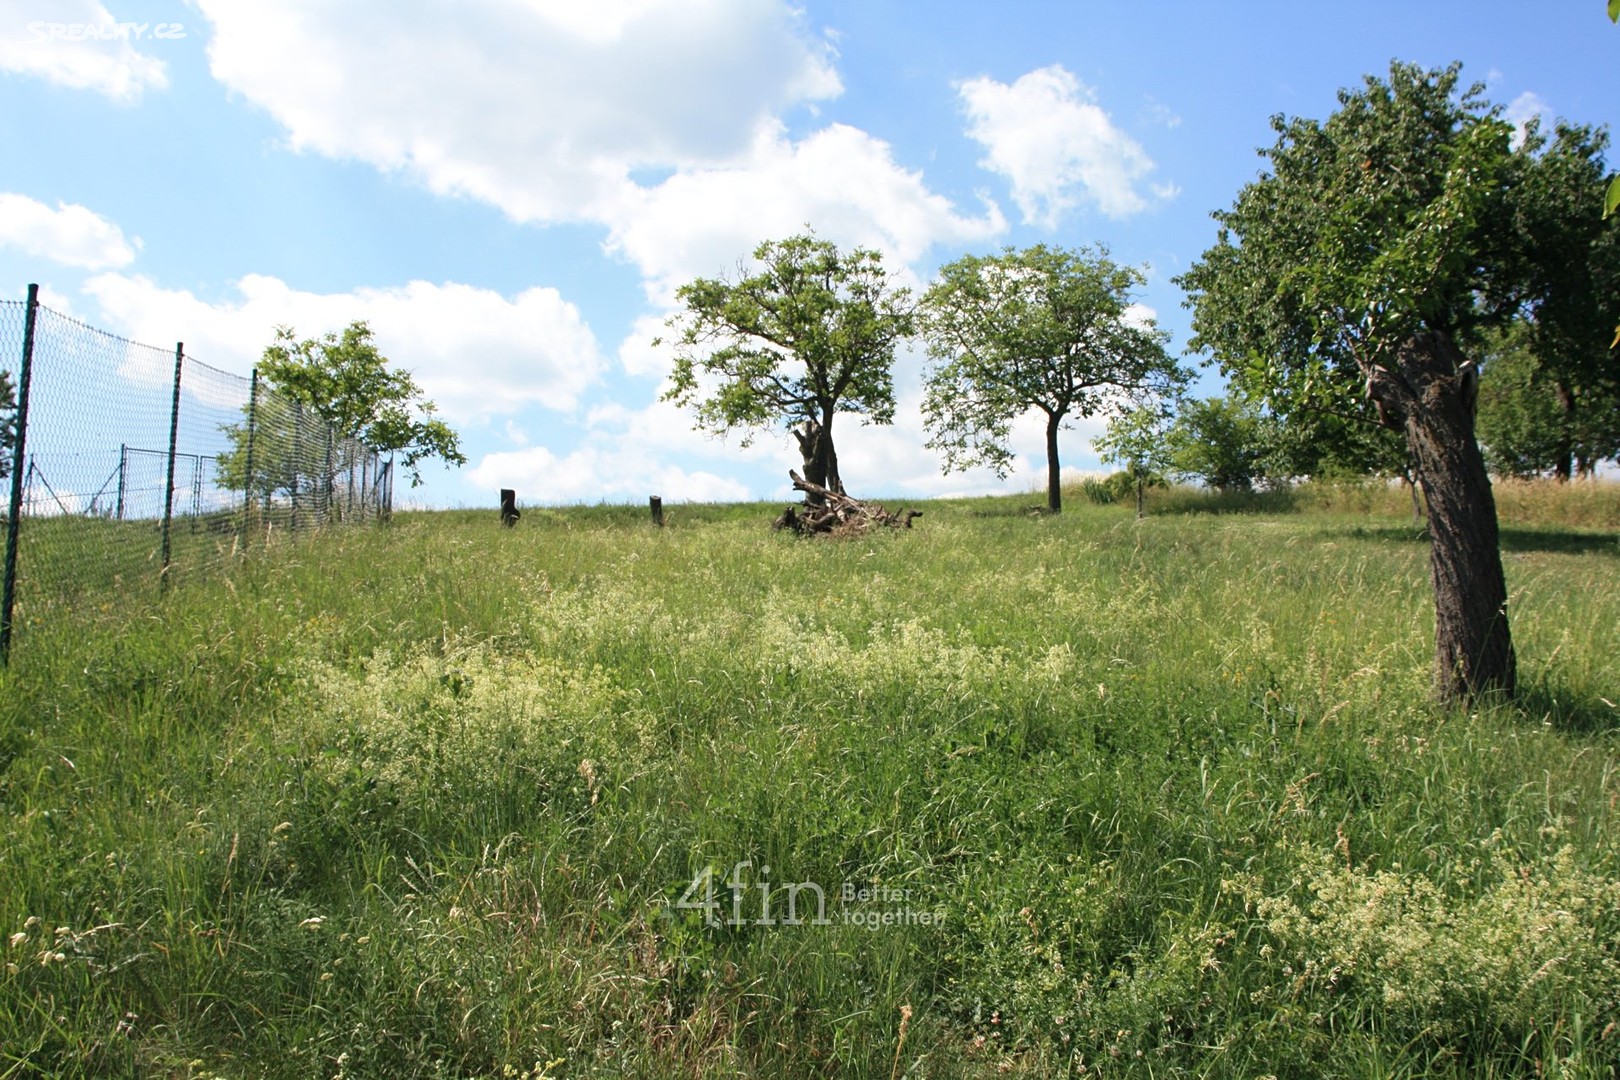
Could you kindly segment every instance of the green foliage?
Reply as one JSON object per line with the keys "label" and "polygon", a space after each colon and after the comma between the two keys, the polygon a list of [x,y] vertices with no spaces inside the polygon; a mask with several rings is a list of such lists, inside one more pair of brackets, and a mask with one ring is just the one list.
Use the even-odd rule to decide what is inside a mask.
{"label": "green foliage", "polygon": [[699,278],[679,288],[676,299],[684,308],[667,323],[674,335],[675,362],[664,399],[694,409],[699,428],[718,435],[741,429],[745,445],[754,432],[775,426],[816,425],[831,457],[833,419],[838,410],[857,414],[875,425],[892,423],[895,405],[891,369],[897,344],[914,331],[909,290],[895,286],[884,270],[880,252],[859,248],[847,253],[808,233],[762,244],[752,253],[759,270],[735,280]]}
{"label": "green foliage", "polygon": [[[287,400],[285,404],[265,404],[268,428],[286,433],[279,439],[272,434],[264,450],[254,449],[254,483],[269,491],[286,490],[302,466],[288,461],[296,438],[302,433],[289,408],[294,402],[330,427],[337,439],[354,439],[381,455],[400,455],[399,463],[415,486],[421,483],[420,463],[435,457],[450,465],[465,465],[456,433],[435,415],[435,404],[422,398],[420,388],[406,370],[390,369],[365,322],[355,320],[339,335],[330,332],[317,339],[298,340],[292,327],[277,328],[274,342],[265,349],[257,371],[263,383]],[[221,458],[222,483],[241,490],[245,481],[248,424],[226,426],[233,443],[231,454]]]}
{"label": "green foliage", "polygon": [[1135,485],[1137,511],[1139,515],[1143,513],[1143,496],[1145,487],[1174,464],[1173,448],[1169,438],[1169,410],[1166,404],[1155,402],[1117,415],[1111,420],[1105,433],[1092,441],[1103,460],[1121,463]]}
{"label": "green foliage", "polygon": [[[354,439],[337,440],[332,429],[315,411],[276,392],[261,387],[251,409],[245,406],[243,422],[221,426],[231,446],[216,458],[217,484],[231,491],[250,491],[256,500],[267,503],[277,497],[297,492],[307,495],[319,491],[329,478],[347,469],[359,448]],[[329,443],[332,456],[329,469],[328,455]]]}
{"label": "green foliage", "polygon": [[1620,356],[1612,347],[1615,299],[1620,293],[1620,219],[1606,219],[1601,212],[1601,188],[1609,174],[1602,157],[1608,146],[1608,133],[1560,122],[1550,141],[1533,128],[1526,140],[1540,149],[1533,168],[1526,169],[1518,205],[1523,227],[1531,238],[1529,309],[1522,340],[1510,346],[1527,348],[1535,357],[1540,392],[1553,395],[1558,411],[1553,461],[1544,466],[1565,477],[1589,471],[1600,461],[1620,453]]}
{"label": "green foliage", "polygon": [[1515,183],[1530,155],[1510,150],[1511,127],[1481,98],[1482,86],[1459,89],[1460,65],[1433,71],[1395,62],[1386,82],[1369,76],[1359,91],[1340,91],[1339,108],[1325,121],[1273,118],[1278,142],[1264,153],[1272,170],[1243,188],[1232,208],[1214,215],[1220,226],[1217,243],[1180,279],[1194,312],[1192,348],[1210,350],[1235,387],[1286,419],[1309,413],[1335,413],[1373,419],[1360,393],[1365,370],[1388,361],[1397,347],[1422,329],[1440,331],[1469,346],[1482,328],[1507,320],[1525,293],[1525,237],[1502,223],[1511,220]]}
{"label": "green foliage", "polygon": [[1125,466],[1125,471],[1133,477],[1163,472],[1173,464],[1172,449],[1169,440],[1169,414],[1166,407],[1156,404],[1140,406],[1113,418],[1104,434],[1092,441],[1104,461],[1117,462]]}
{"label": "green foliage", "polygon": [[0,480],[8,479],[11,473],[13,462],[18,416],[18,407],[15,384],[9,371],[0,370]]}
{"label": "green foliage", "polygon": [[1133,291],[1145,281],[1139,270],[1114,263],[1103,249],[1060,250],[1041,245],[991,256],[967,256],[941,268],[923,303],[923,327],[935,365],[927,375],[923,412],[931,437],[927,445],[943,453],[945,472],[985,464],[1004,477],[1013,457],[1006,443],[1013,419],[1033,410],[1043,413],[1051,426],[1113,410],[1124,411],[1144,395],[1173,392],[1186,378],[1163,348],[1168,338],[1151,320],[1137,320],[1130,311]]}
{"label": "green foliage", "polygon": [[1274,452],[1276,423],[1254,405],[1232,396],[1183,402],[1166,436],[1169,444],[1171,464],[1177,473],[1224,491],[1249,491],[1257,480],[1267,477]]}
{"label": "green foliage", "polygon": [[1535,353],[1535,336],[1530,324],[1519,324],[1491,338],[1484,350],[1479,399],[1478,433],[1492,470],[1500,475],[1528,478],[1543,475],[1558,475],[1566,478],[1586,471],[1593,464],[1620,451],[1620,419],[1613,410],[1586,408]]}

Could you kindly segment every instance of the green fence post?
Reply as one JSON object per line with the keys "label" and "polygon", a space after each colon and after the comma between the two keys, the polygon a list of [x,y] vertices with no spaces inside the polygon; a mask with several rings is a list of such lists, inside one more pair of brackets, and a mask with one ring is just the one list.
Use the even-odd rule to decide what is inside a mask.
{"label": "green fence post", "polygon": [[161,530],[161,583],[166,588],[168,584],[171,555],[171,531],[175,462],[177,443],[183,357],[183,343],[176,343],[167,470],[165,504]]}
{"label": "green fence post", "polygon": [[253,502],[253,475],[256,433],[256,412],[258,384],[259,386],[257,367],[255,366],[250,373],[250,396],[248,407],[244,481],[244,504],[241,528],[238,536],[245,547],[247,541],[249,523]]}
{"label": "green fence post", "polygon": [[8,664],[13,629],[19,532],[23,493],[23,472],[32,366],[38,305],[38,284],[28,285],[27,295],[23,347],[19,377],[16,424],[12,457],[11,476],[12,481],[6,532],[3,579],[3,597],[0,601],[0,664]]}

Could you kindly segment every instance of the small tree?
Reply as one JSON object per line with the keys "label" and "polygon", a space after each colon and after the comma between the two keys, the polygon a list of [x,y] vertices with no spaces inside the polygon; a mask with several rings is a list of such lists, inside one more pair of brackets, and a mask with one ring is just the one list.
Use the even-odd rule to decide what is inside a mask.
{"label": "small tree", "polygon": [[986,465],[1004,477],[1013,459],[1007,444],[1013,419],[1035,410],[1045,419],[1048,507],[1054,513],[1062,511],[1058,433],[1074,417],[1090,417],[1106,409],[1122,409],[1143,395],[1173,391],[1186,377],[1163,349],[1168,337],[1149,319],[1132,318],[1132,290],[1144,283],[1141,271],[1112,262],[1104,249],[1058,250],[1039,245],[985,257],[969,256],[946,265],[925,297],[923,324],[931,356],[939,362],[927,375],[923,412],[931,437],[927,445],[944,453],[944,471]]}
{"label": "small tree", "polygon": [[859,248],[847,253],[809,233],[762,244],[752,253],[760,269],[732,280],[699,278],[679,288],[676,299],[686,308],[669,319],[676,352],[669,388],[662,398],[695,409],[698,428],[716,435],[741,429],[746,446],[755,432],[779,425],[793,432],[799,444],[806,480],[837,493],[844,490],[833,438],[834,419],[840,411],[861,415],[867,423],[891,424],[895,406],[891,369],[897,344],[914,331],[910,291],[895,286],[883,268],[881,253]]}
{"label": "small tree", "polygon": [[[356,320],[339,335],[329,333],[320,338],[300,340],[289,326],[278,328],[273,343],[265,349],[258,369],[262,384],[275,393],[262,395],[254,407],[265,412],[254,417],[252,478],[246,476],[250,426],[245,422],[224,427],[233,448],[219,459],[221,485],[265,496],[290,488],[315,471],[303,459],[312,449],[305,444],[318,425],[329,428],[335,440],[353,439],[377,454],[397,455],[413,486],[420,485],[420,462],[438,457],[448,465],[466,464],[455,431],[434,416],[435,404],[422,398],[420,388],[408,372],[388,367],[389,361],[379,353],[367,323]],[[347,464],[334,462],[336,470]]]}
{"label": "small tree", "polygon": [[1103,460],[1120,463],[1134,482],[1137,518],[1145,517],[1145,487],[1173,463],[1173,452],[1169,439],[1169,410],[1164,404],[1156,402],[1140,406],[1112,418],[1105,433],[1092,441]]}
{"label": "small tree", "polygon": [[1277,424],[1251,403],[1230,395],[1224,398],[1213,398],[1184,402],[1166,435],[1172,466],[1179,475],[1195,478],[1212,487],[1227,491],[1251,491],[1255,481],[1268,474],[1275,456]]}

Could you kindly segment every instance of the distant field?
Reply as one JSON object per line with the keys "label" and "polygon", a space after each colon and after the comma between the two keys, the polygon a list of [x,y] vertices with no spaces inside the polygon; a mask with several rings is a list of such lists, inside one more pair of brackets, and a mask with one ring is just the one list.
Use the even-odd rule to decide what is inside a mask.
{"label": "distant field", "polygon": [[1428,701],[1433,628],[1425,540],[1404,491],[1348,487],[1242,499],[1154,491],[1148,519],[1074,495],[1061,518],[1029,516],[1034,497],[930,502],[916,527],[842,542],[770,533],[777,505],[667,508],[669,528],[650,528],[645,507],[531,508],[510,532],[488,511],[396,515],[393,525],[271,544],[228,572],[190,575],[169,592],[67,606],[23,627],[0,688],[0,1076],[379,1077],[1614,1076],[1620,1049],[1620,487],[1499,486],[1521,695],[1515,704],[1448,712]]}

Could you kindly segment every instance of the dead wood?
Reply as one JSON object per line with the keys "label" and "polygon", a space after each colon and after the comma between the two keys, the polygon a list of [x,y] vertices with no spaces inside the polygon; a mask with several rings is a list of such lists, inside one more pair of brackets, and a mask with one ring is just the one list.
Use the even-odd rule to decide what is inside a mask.
{"label": "dead wood", "polygon": [[923,515],[921,511],[906,509],[894,514],[878,504],[868,504],[844,494],[807,481],[791,469],[789,474],[795,489],[806,493],[809,497],[801,508],[788,507],[773,524],[773,529],[788,529],[800,535],[812,534],[847,536],[863,533],[874,527],[911,528],[912,520]]}

